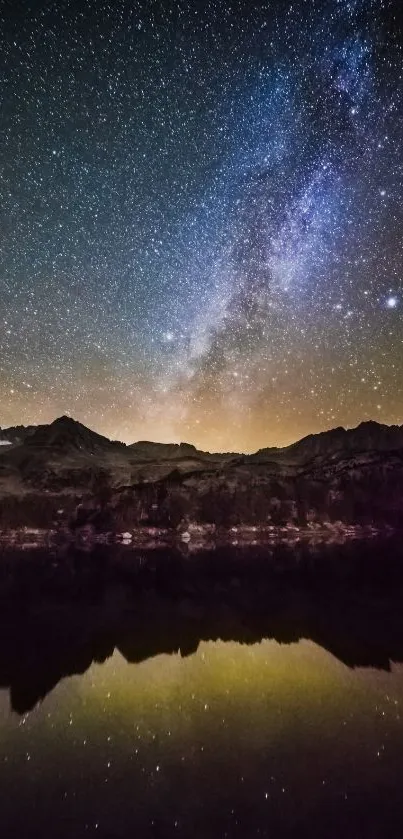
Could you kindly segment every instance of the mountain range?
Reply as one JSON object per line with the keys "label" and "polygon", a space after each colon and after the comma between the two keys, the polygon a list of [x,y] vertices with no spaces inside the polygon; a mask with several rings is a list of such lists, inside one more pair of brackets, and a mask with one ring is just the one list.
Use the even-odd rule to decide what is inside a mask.
{"label": "mountain range", "polygon": [[403,426],[386,426],[370,420],[348,430],[341,427],[308,436],[287,447],[259,449],[255,454],[202,452],[189,443],[169,444],[141,441],[128,445],[108,439],[69,417],[64,416],[47,425],[19,426],[0,430],[0,530],[30,526],[49,528],[64,525],[70,528],[90,526],[96,530],[122,531],[145,526],[172,530],[189,524],[225,528],[247,525],[274,527],[289,525],[302,527],[337,521],[347,524],[400,525],[403,509]]}

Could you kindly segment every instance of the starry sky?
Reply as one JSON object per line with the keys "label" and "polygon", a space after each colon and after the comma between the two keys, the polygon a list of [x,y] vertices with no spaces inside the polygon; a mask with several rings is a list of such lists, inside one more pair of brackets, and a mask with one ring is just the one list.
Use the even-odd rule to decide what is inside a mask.
{"label": "starry sky", "polygon": [[240,2],[65,0],[0,1],[1,54],[0,235],[0,425],[47,422],[66,412],[107,436],[124,440],[189,441],[204,449],[250,451],[266,445],[283,445],[309,433],[370,418],[389,423],[403,423],[403,29],[399,0],[275,0]]}

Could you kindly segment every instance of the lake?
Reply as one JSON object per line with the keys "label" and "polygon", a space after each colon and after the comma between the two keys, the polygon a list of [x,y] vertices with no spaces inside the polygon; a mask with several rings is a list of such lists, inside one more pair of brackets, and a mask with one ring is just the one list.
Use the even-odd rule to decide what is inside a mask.
{"label": "lake", "polygon": [[402,769],[403,763],[403,568],[399,539],[362,545],[229,549],[192,554],[173,551],[134,552],[122,549],[30,551],[4,549],[0,559],[0,804],[2,835],[9,837],[197,837],[308,836],[401,837],[403,829]]}

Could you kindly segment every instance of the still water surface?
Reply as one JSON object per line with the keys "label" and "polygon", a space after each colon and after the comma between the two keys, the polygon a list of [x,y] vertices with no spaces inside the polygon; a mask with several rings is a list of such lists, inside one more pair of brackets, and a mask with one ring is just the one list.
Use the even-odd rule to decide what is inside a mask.
{"label": "still water surface", "polygon": [[[3,621],[0,654],[0,802],[2,836],[9,837],[197,837],[310,836],[399,837],[403,835],[403,666],[387,659],[396,657],[396,636],[400,636],[399,607],[394,596],[393,622],[381,639],[370,627],[390,611],[384,592],[381,606],[366,608],[362,625],[339,593],[337,607],[340,618],[340,650],[335,654],[338,636],[333,620],[329,631],[326,621],[333,595],[317,617],[317,595],[294,593],[292,611],[286,604],[296,640],[285,641],[287,621],[282,607],[280,642],[271,638],[249,638],[245,610],[233,609],[233,593],[220,609],[221,633],[240,640],[200,640],[185,650],[186,634],[200,617],[190,595],[174,607],[182,615],[180,652],[157,652],[164,644],[163,634],[172,636],[172,622],[165,617],[159,629],[157,648],[138,635],[132,642],[128,626],[115,644],[116,628],[99,624],[99,603],[88,604],[89,620],[85,625],[72,607],[59,602],[39,618],[24,601],[23,629],[16,640],[15,617]],[[149,589],[133,610],[144,634],[144,616],[151,620],[158,604]],[[127,598],[120,588],[111,600],[103,598],[102,610],[127,612]],[[331,652],[310,638],[318,636],[329,641]],[[217,628],[216,605],[207,619]],[[301,633],[295,633],[296,598]],[[95,646],[87,633],[97,623]],[[30,630],[39,621],[47,634]],[[233,584],[238,602],[244,587]],[[282,587],[283,604],[290,602]],[[317,619],[313,630],[312,607]]]}

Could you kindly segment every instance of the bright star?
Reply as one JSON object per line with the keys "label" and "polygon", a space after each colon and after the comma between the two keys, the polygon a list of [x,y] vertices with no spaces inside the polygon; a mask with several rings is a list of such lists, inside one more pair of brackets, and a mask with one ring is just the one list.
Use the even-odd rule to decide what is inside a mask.
{"label": "bright star", "polygon": [[386,304],[388,308],[396,308],[398,304],[398,298],[395,296],[391,296],[386,300]]}

